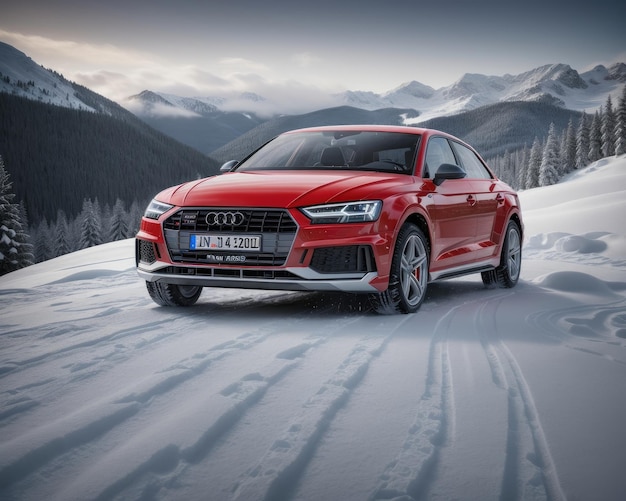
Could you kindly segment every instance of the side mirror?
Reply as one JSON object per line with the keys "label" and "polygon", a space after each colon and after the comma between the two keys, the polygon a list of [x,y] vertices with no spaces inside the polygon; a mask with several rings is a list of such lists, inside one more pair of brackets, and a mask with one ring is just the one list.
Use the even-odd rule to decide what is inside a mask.
{"label": "side mirror", "polygon": [[235,167],[239,164],[239,161],[235,160],[230,160],[232,161],[228,161],[221,166],[220,171],[221,173],[229,172],[233,171]]}
{"label": "side mirror", "polygon": [[451,179],[461,179],[466,177],[466,172],[462,170],[458,165],[445,163],[440,165],[434,177],[433,181],[436,186],[438,186],[442,184],[444,180]]}

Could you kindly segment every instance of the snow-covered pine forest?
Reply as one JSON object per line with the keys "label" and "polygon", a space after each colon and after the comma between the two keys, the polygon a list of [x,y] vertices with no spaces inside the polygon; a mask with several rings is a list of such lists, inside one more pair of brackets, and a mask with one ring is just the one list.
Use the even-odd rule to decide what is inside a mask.
{"label": "snow-covered pine forest", "polygon": [[107,204],[101,205],[98,200],[88,198],[83,201],[82,211],[74,218],[69,218],[63,210],[58,210],[56,220],[48,221],[44,218],[35,228],[31,228],[30,233],[36,262],[40,262],[78,250],[106,243],[125,239],[134,236],[139,228],[140,220],[145,207],[135,200],[128,208],[123,201],[118,199],[112,207]]}
{"label": "snow-covered pine forest", "polygon": [[506,152],[502,155],[486,159],[488,163],[498,176],[517,190],[530,189],[554,184],[565,175],[575,170],[585,167],[602,158],[626,153],[626,86],[615,107],[609,94],[605,105],[591,115],[583,112],[578,122],[570,121],[567,128],[559,134],[552,123],[546,138],[535,137],[533,144],[512,152]]}
{"label": "snow-covered pine forest", "polygon": [[143,207],[135,201],[127,208],[122,200],[118,199],[112,207],[105,203],[103,208],[97,200],[85,199],[80,213],[74,218],[68,218],[63,210],[58,210],[55,220],[48,222],[46,218],[42,219],[36,227],[28,229],[28,218],[23,203],[15,203],[15,195],[12,191],[12,182],[0,156],[0,275],[46,260],[100,244],[131,238],[138,230]]}

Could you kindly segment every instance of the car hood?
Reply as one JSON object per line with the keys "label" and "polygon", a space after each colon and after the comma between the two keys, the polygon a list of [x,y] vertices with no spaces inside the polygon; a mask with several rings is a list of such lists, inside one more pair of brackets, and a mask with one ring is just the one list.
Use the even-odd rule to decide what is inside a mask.
{"label": "car hood", "polygon": [[294,171],[251,171],[229,173],[184,184],[161,193],[159,200],[179,206],[249,207],[274,207],[289,208],[328,203],[377,198],[384,189],[414,182],[412,177],[402,174],[349,171],[298,172]]}

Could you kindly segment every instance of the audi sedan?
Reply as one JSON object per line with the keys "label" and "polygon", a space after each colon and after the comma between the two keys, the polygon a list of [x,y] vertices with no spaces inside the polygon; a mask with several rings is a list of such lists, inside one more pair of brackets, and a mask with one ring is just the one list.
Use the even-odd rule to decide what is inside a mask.
{"label": "audi sedan", "polygon": [[148,293],[157,304],[167,306],[187,306],[196,303],[204,287],[217,287],[309,291],[337,291],[368,294],[375,310],[381,313],[413,313],[422,305],[430,281],[479,272],[486,286],[513,287],[519,279],[522,253],[523,221],[517,193],[496,177],[473,147],[442,131],[409,127],[353,125],[300,129],[279,135],[242,160],[224,163],[221,175],[185,183],[162,191],[149,203],[136,238],[136,260],[138,273],[146,282]]}

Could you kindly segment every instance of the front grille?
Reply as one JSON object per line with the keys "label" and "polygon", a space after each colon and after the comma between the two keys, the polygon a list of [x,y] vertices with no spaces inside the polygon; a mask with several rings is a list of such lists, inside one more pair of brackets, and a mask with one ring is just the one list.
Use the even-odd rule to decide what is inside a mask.
{"label": "front grille", "polygon": [[[203,208],[201,209],[186,209],[178,211],[164,222],[164,229],[169,230],[201,232],[230,233],[236,234],[247,233],[295,233],[298,227],[287,211],[281,210],[246,209]],[[243,217],[242,223],[234,225],[224,223],[209,226],[207,219],[208,213],[241,213]]]}
{"label": "front grille", "polygon": [[364,245],[358,246],[347,246],[320,248],[315,249],[312,257],[310,267],[314,270],[320,273],[328,273],[367,272],[376,271],[376,266],[371,247]]}
{"label": "front grille", "polygon": [[[286,210],[219,208],[196,208],[180,210],[168,218],[163,225],[165,239],[172,261],[176,263],[231,264],[242,264],[256,266],[280,266],[285,263],[292,246],[298,229],[297,225]],[[259,235],[263,238],[260,251],[242,251],[194,250],[190,249],[190,235],[209,235],[213,233],[223,235]],[[242,261],[232,260],[241,257]]]}

